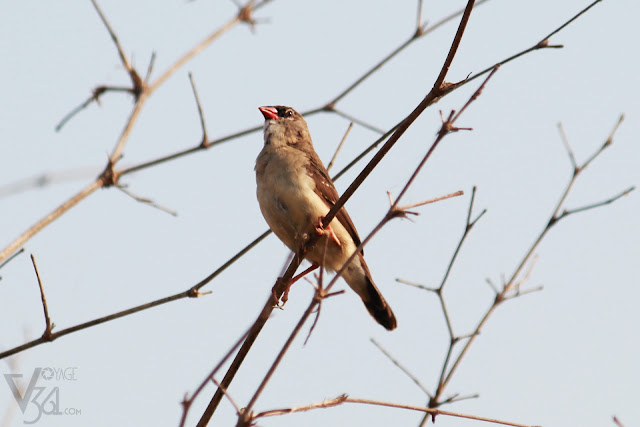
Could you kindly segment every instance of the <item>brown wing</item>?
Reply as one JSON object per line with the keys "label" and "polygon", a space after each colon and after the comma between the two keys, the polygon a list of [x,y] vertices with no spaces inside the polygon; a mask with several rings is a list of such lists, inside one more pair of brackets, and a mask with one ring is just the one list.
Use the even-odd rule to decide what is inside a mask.
{"label": "brown wing", "polygon": [[[315,152],[309,154],[310,161],[306,164],[307,172],[315,182],[315,193],[325,201],[331,209],[339,198],[337,191],[325,168]],[[359,236],[353,223],[344,206],[337,214],[336,218],[345,228],[352,238],[356,246],[359,246],[361,242]]]}

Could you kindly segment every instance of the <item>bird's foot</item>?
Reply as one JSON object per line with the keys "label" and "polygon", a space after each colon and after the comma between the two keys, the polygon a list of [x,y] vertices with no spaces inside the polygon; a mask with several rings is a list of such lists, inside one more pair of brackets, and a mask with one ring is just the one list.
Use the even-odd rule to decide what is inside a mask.
{"label": "bird's foot", "polygon": [[[320,266],[317,264],[312,264],[311,266],[299,274],[292,278],[285,288],[281,298],[279,299],[276,293],[275,286],[272,290],[272,293],[274,301],[274,307],[282,310],[288,299],[289,292],[292,285],[301,278],[310,272],[313,271]],[[282,278],[277,279],[282,281]]]}
{"label": "bird's foot", "polygon": [[319,217],[317,222],[318,223],[314,225],[316,232],[320,235],[322,235],[328,232],[330,237],[338,246],[342,246],[337,236],[332,229],[331,226],[329,226],[325,228],[322,222],[323,217]]}

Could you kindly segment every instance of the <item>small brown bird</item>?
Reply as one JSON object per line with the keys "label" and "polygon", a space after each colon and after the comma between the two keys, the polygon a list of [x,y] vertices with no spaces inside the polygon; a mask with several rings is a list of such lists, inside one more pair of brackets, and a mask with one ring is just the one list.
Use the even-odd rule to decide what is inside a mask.
{"label": "small brown bird", "polygon": [[[314,149],[307,125],[303,117],[292,108],[284,106],[266,106],[258,108],[265,118],[264,131],[264,146],[257,158],[256,165],[257,196],[262,214],[271,229],[285,245],[296,253],[309,234],[315,232],[325,235],[304,255],[313,265],[323,265],[327,270],[336,271],[342,267],[361,242],[354,225],[346,210],[342,208],[328,226],[323,226],[322,219],[339,198],[337,191],[324,166]],[[398,325],[391,309],[373,282],[361,250],[342,275],[347,284],[359,295],[370,314],[386,329],[393,330]]]}

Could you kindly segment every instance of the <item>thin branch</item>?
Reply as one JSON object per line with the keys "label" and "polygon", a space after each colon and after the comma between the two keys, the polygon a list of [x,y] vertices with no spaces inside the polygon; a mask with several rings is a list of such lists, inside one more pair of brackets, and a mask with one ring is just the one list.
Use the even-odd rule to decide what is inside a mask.
{"label": "thin branch", "polygon": [[614,126],[608,137],[603,144],[599,150],[594,153],[590,158],[583,163],[583,165],[578,168],[580,172],[585,169],[590,163],[602,153],[602,151],[611,145],[613,141],[615,134],[624,120],[624,114],[620,115],[618,120]]}
{"label": "thin branch", "polygon": [[96,190],[102,187],[102,181],[99,179],[89,185],[43,218],[34,225],[24,232],[14,240],[5,248],[0,253],[0,262],[4,261],[27,242],[32,237],[60,216]]}
{"label": "thin branch", "polygon": [[457,394],[454,395],[440,402],[441,405],[454,403],[465,400],[475,399],[479,397],[479,394],[474,394],[470,395],[460,396]]}
{"label": "thin branch", "polygon": [[577,164],[574,153],[572,149],[564,129],[562,124],[560,121],[557,126],[563,143],[564,144],[568,154],[571,163],[575,171],[576,168],[577,170]]}
{"label": "thin branch", "polygon": [[559,27],[547,35],[543,40],[547,40],[562,30],[576,20],[585,13],[598,3],[602,1],[603,0],[595,0],[590,4]]}
{"label": "thin branch", "polygon": [[318,288],[316,295],[290,335],[277,356],[267,373],[241,415],[241,420],[246,423],[247,426],[251,425],[252,415],[252,409],[261,393],[279,365],[287,351],[290,347],[293,341],[309,317],[313,312],[317,303],[322,297],[323,290]]}
{"label": "thin branch", "polygon": [[348,135],[353,127],[354,122],[350,122],[350,123],[340,142],[333,155],[327,167],[327,171],[330,171],[337,157],[337,156],[344,144]]}
{"label": "thin branch", "polygon": [[120,184],[116,184],[116,188],[117,188],[122,192],[136,201],[140,203],[145,204],[149,206],[157,209],[176,217],[178,216],[177,212],[168,208],[162,206],[155,203],[153,200],[141,197],[134,194],[127,190],[126,186]]}
{"label": "thin branch", "polygon": [[[250,0],[246,7],[241,8],[236,16],[216,30],[204,39],[181,57],[177,60],[149,86],[149,91],[152,92],[161,85],[181,67],[207,47],[215,40],[232,28],[238,23],[246,20],[247,13],[250,13],[254,0]],[[255,9],[271,1],[272,0],[264,0],[252,8]]]}
{"label": "thin branch", "polygon": [[[24,252],[24,248],[21,248],[21,249],[14,253],[4,261],[1,263],[0,264],[0,269],[1,269],[15,258]],[[1,275],[0,278],[1,280]]]}
{"label": "thin branch", "polygon": [[421,383],[419,379],[414,375],[395,358],[384,348],[376,341],[372,337],[370,340],[390,361],[411,379],[430,399],[432,395],[425,386]]}
{"label": "thin branch", "polygon": [[55,325],[51,322],[49,315],[47,304],[40,275],[36,263],[35,258],[32,253],[30,256],[34,269],[37,279],[40,291],[43,310],[45,321],[45,329],[42,338],[46,340],[51,341],[52,330]]}
{"label": "thin branch", "polygon": [[62,118],[55,128],[55,132],[59,132],[66,123],[76,115],[80,112],[85,109],[93,102],[96,102],[100,106],[100,97],[104,94],[108,92],[122,92],[133,93],[132,89],[128,87],[104,86],[105,85],[96,87],[93,91],[91,95],[82,103],[73,109]]}
{"label": "thin branch", "polygon": [[572,23],[579,17],[585,13],[602,0],[595,0],[567,21],[530,47],[515,54],[499,62],[489,66],[487,68],[457,84],[456,88],[458,88],[469,83],[474,80],[489,72],[498,65],[502,66],[520,57],[536,50],[551,49],[556,49],[563,48],[563,45],[553,45],[549,44],[549,39],[558,33]]}
{"label": "thin branch", "polygon": [[510,422],[502,420],[441,410],[436,408],[429,408],[403,404],[365,399],[351,398],[344,394],[334,399],[326,400],[319,403],[292,408],[280,409],[262,412],[252,417],[251,422],[263,417],[283,415],[297,412],[334,407],[346,403],[353,403],[380,406],[424,412],[433,416],[440,415],[469,419],[503,425],[518,427],[536,427],[525,424]]}
{"label": "thin branch", "polygon": [[543,290],[545,288],[541,285],[536,287],[528,289],[522,290],[519,287],[514,294],[507,295],[503,298],[503,302],[504,301],[524,296],[533,293],[538,292]]}
{"label": "thin branch", "polygon": [[577,213],[582,212],[593,209],[612,203],[634,191],[637,187],[632,186],[618,194],[605,200],[573,209],[569,210],[564,210],[561,215],[557,217],[554,223],[570,215]]}
{"label": "thin branch", "polygon": [[[432,32],[453,20],[461,16],[467,10],[466,9],[461,9],[445,17],[427,28],[426,25],[421,25],[408,40],[407,40],[385,57],[339,94],[326,104],[329,107],[334,106],[343,98],[355,89],[369,77],[376,72],[397,55],[418,39]],[[484,3],[489,0],[480,0],[476,2],[476,7]]]}
{"label": "thin branch", "polygon": [[[456,191],[456,192],[426,200],[402,206],[397,206],[393,209],[400,216],[406,216],[407,214],[420,215],[417,213],[408,210],[413,208],[422,206],[455,197],[461,196],[465,193],[462,191]],[[387,192],[392,206],[394,204],[392,200],[390,192]]]}
{"label": "thin branch", "polygon": [[438,288],[429,287],[419,284],[415,282],[409,281],[405,279],[399,278],[395,278],[396,282],[404,284],[424,290],[431,292],[437,292]]}
{"label": "thin branch", "polygon": [[390,407],[418,411],[427,413],[433,416],[440,415],[469,419],[503,425],[518,427],[536,427],[526,424],[516,423],[497,419],[477,416],[453,412],[441,410],[436,408],[428,408],[409,405],[377,401],[365,399],[348,398],[344,400],[347,403],[356,403]]}
{"label": "thin branch", "polygon": [[312,404],[296,407],[272,410],[262,412],[255,415],[253,419],[257,419],[266,417],[282,415],[299,412],[303,412],[315,409],[327,408],[339,405],[343,403],[347,399],[347,395],[343,394],[333,399],[329,399],[318,403]]}
{"label": "thin branch", "polygon": [[416,23],[416,32],[420,31],[423,27],[422,22],[422,18],[423,0],[418,0],[417,12]]}
{"label": "thin branch", "polygon": [[146,86],[148,83],[152,74],[156,59],[156,52],[152,52],[152,53],[147,70],[144,81]]}
{"label": "thin branch", "polygon": [[140,305],[115,313],[105,316],[52,333],[49,341],[42,338],[31,341],[0,353],[0,359],[2,359],[66,335],[113,320],[181,299],[198,297],[205,294],[199,290],[210,282],[249,251],[270,234],[270,231],[264,233],[242,249],[221,266],[208,276],[190,288],[180,293],[165,297]]}
{"label": "thin branch", "polygon": [[355,123],[367,129],[382,135],[385,134],[385,131],[375,126],[353,116],[347,113],[334,108],[329,110],[340,116],[353,123]]}
{"label": "thin branch", "polygon": [[216,386],[220,386],[214,378],[216,374],[238,348],[249,332],[247,331],[240,337],[205,379],[197,388],[190,398],[185,397],[182,403],[183,408],[183,412],[180,424],[180,427],[185,426],[187,415],[191,406],[197,397],[202,391],[210,380],[216,382]]}
{"label": "thin branch", "polygon": [[201,145],[208,145],[208,136],[200,100],[193,78],[192,74],[190,71],[188,74],[190,82],[196,103],[199,116],[203,136],[202,139]]}
{"label": "thin branch", "polygon": [[121,61],[127,72],[131,74],[135,72],[124,52],[124,50],[120,43],[118,38],[104,14],[99,6],[95,0],[91,0],[92,3],[95,9],[107,30],[115,45],[119,55]]}

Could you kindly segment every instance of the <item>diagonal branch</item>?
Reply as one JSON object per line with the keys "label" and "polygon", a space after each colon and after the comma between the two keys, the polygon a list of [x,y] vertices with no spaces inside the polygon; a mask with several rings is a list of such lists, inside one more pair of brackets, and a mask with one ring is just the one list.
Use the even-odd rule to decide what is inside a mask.
{"label": "diagonal branch", "polygon": [[248,252],[260,242],[271,232],[264,233],[254,240],[233,256],[226,262],[207,277],[188,289],[180,293],[165,297],[115,313],[88,321],[50,334],[49,339],[39,338],[0,353],[0,359],[4,358],[72,333],[98,325],[113,320],[124,317],[158,306],[181,299],[199,297],[207,292],[200,292],[200,289],[210,282],[225,270]]}

